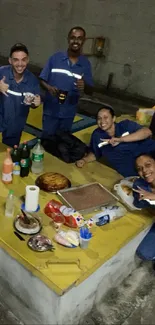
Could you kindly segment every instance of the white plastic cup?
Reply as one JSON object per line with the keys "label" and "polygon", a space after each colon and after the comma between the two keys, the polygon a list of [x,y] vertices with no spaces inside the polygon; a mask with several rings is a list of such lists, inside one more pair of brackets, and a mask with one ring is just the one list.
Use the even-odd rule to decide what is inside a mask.
{"label": "white plastic cup", "polygon": [[31,105],[33,101],[35,96],[34,95],[34,94],[27,92],[26,94],[25,92],[24,102],[23,100],[24,104],[29,105]]}
{"label": "white plastic cup", "polygon": [[80,247],[83,249],[87,249],[88,247],[89,242],[91,238],[87,239],[86,238],[82,238],[80,235]]}

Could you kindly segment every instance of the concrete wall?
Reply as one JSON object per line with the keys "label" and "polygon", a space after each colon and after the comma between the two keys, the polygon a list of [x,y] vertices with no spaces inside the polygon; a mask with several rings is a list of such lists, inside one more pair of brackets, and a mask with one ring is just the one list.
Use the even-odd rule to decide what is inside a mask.
{"label": "concrete wall", "polygon": [[[117,87],[126,91],[140,94],[144,96],[155,98],[155,19],[155,0],[108,0],[27,0],[0,0],[0,37],[1,41],[0,54],[7,56],[11,45],[17,41],[21,41],[27,44],[30,50],[32,62],[42,66],[50,55],[59,49],[64,49],[66,46],[66,37],[68,29],[74,25],[81,25],[86,29],[88,38],[103,35],[109,39],[109,43],[108,54],[105,59],[91,58],[93,69],[94,79],[101,84],[107,83],[109,73],[114,73],[113,86]],[[125,75],[124,69],[125,64],[131,65],[131,75]]]}

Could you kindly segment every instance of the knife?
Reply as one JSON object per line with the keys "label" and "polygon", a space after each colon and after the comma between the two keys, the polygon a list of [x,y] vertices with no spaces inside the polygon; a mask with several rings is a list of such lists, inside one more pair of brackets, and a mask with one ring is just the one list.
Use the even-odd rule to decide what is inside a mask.
{"label": "knife", "polygon": [[14,231],[14,233],[21,241],[25,241],[25,240],[18,232]]}

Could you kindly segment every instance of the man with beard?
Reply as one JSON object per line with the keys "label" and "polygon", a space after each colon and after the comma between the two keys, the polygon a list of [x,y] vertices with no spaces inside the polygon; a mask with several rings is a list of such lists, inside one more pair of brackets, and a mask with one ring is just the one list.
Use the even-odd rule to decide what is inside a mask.
{"label": "man with beard", "polygon": [[[29,55],[27,47],[24,44],[18,43],[11,48],[10,53],[9,61],[10,65],[6,66],[2,66],[0,69],[0,130],[2,133],[2,142],[7,145],[12,147],[19,144],[21,135],[25,125],[27,117],[29,112],[30,106],[34,108],[40,105],[40,90],[39,83],[37,79],[27,68],[29,60]],[[32,96],[28,96],[28,92],[32,94]],[[28,102],[26,102],[26,97],[27,99]]]}
{"label": "man with beard", "polygon": [[83,91],[87,94],[92,94],[92,89],[93,83],[92,78],[91,67],[90,63],[86,57],[81,54],[86,35],[85,30],[81,27],[73,27],[68,34],[68,50],[65,52],[58,52],[51,56],[40,74],[41,84],[46,91],[43,110],[43,131],[42,138],[48,138],[48,136],[56,134],[57,130],[66,131],[71,131],[73,120],[75,116],[78,102],[80,96],[80,92]]}

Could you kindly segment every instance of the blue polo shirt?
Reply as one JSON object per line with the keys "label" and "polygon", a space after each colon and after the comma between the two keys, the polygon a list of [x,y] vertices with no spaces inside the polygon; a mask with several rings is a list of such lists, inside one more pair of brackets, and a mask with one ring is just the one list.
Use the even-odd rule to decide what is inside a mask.
{"label": "blue polo shirt", "polygon": [[[140,200],[139,202],[139,193],[133,191],[134,202],[132,203],[138,208],[147,208],[151,206],[151,207],[155,207],[154,205],[150,205],[150,203],[144,200]],[[138,186],[142,188],[144,190],[150,192],[152,192],[152,189],[148,182],[147,182],[143,179],[141,178],[139,178],[134,182],[133,187],[134,189],[138,189]]]}
{"label": "blue polo shirt", "polygon": [[40,78],[42,79],[50,85],[56,87],[60,90],[66,91],[68,92],[66,100],[63,104],[59,104],[58,97],[53,97],[47,90],[44,102],[44,114],[59,118],[67,118],[75,116],[78,101],[80,94],[75,84],[78,79],[83,78],[86,84],[93,86],[91,67],[90,63],[86,57],[82,55],[80,55],[76,64],[72,64],[68,56],[67,52],[59,52],[51,56],[40,74]]}
{"label": "blue polo shirt", "polygon": [[24,96],[17,96],[21,93],[30,92],[34,94],[40,94],[40,89],[38,79],[29,71],[26,68],[23,79],[20,83],[16,83],[13,73],[11,65],[5,66],[0,67],[0,81],[5,75],[5,83],[9,84],[9,89],[18,94],[17,95],[9,94],[8,92],[8,97],[1,93],[0,94],[0,131],[3,131],[7,129],[8,134],[13,134],[17,132],[17,130],[22,130],[24,127],[29,111],[30,106],[23,104]]}
{"label": "blue polo shirt", "polygon": [[[114,147],[109,144],[102,147],[98,149],[98,144],[102,142],[101,139],[110,139],[111,137],[104,131],[98,128],[93,132],[91,139],[90,147],[91,151],[95,154],[96,158],[105,157],[112,168],[113,168],[119,173],[125,177],[137,175],[135,167],[135,158],[142,153],[147,153],[155,151],[155,141],[150,138],[144,140],[132,142],[127,143],[123,142]],[[133,133],[142,128],[143,127],[135,122],[129,120],[125,120],[115,124],[115,137],[121,137],[125,132],[129,132],[129,134]]]}

